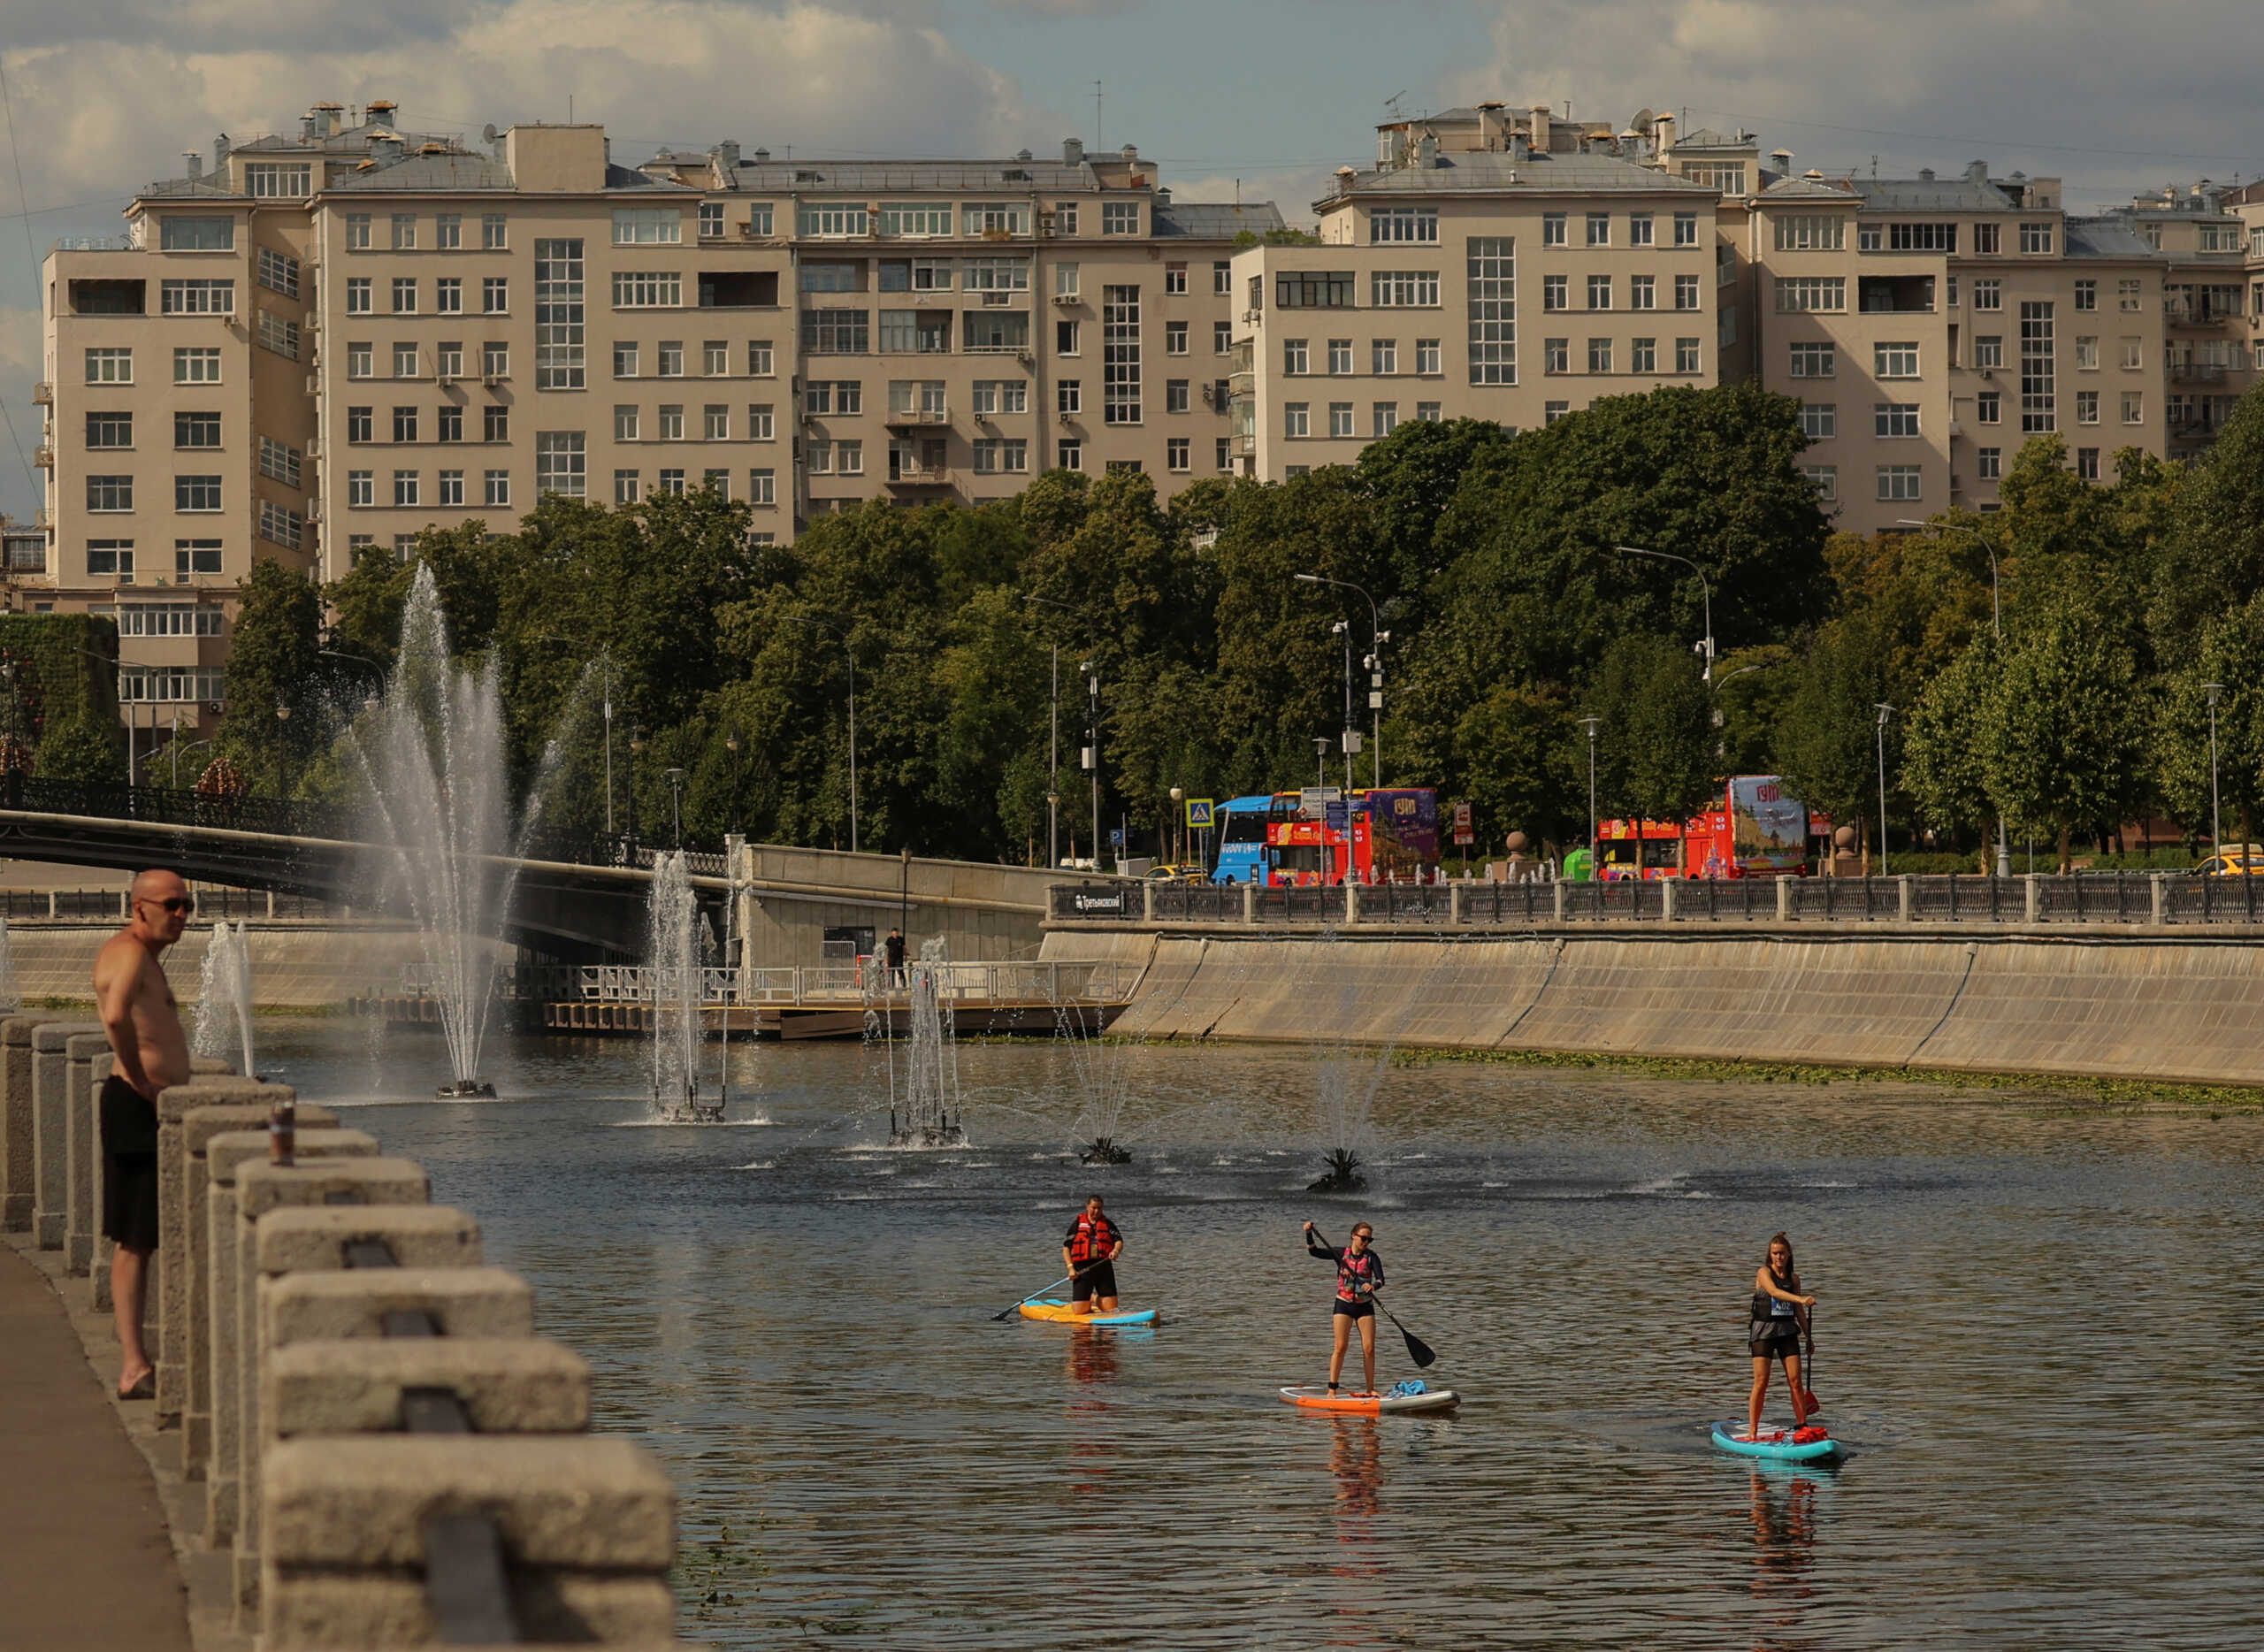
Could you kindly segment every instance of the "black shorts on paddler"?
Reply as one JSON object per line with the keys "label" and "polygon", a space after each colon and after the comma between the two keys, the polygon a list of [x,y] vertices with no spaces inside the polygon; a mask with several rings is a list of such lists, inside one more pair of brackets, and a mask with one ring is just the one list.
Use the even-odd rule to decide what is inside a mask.
{"label": "black shorts on paddler", "polygon": [[1778,1360],[1798,1357],[1801,1351],[1800,1336],[1797,1327],[1780,1329],[1781,1321],[1755,1323],[1749,1336],[1749,1351],[1754,1358]]}
{"label": "black shorts on paddler", "polygon": [[1350,1301],[1339,1298],[1332,1300],[1331,1310],[1332,1318],[1341,1316],[1355,1320],[1372,1318],[1375,1311],[1373,1302],[1368,1300]]}
{"label": "black shorts on paddler", "polygon": [[1119,1295],[1112,1261],[1103,1260],[1083,1266],[1073,1285],[1072,1298],[1073,1302],[1082,1302],[1092,1296],[1113,1298]]}
{"label": "black shorts on paddler", "polygon": [[159,1212],[157,1163],[157,1120],[153,1103],[116,1073],[106,1079],[97,1103],[102,1141],[103,1235],[124,1249],[153,1252],[158,1245]]}

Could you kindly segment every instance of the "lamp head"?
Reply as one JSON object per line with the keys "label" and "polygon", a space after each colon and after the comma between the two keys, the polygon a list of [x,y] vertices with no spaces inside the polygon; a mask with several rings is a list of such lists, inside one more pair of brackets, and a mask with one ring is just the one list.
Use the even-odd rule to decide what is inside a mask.
{"label": "lamp head", "polygon": [[2224,690],[2224,685],[2211,683],[2203,685],[2207,705],[2214,709],[2220,705]]}

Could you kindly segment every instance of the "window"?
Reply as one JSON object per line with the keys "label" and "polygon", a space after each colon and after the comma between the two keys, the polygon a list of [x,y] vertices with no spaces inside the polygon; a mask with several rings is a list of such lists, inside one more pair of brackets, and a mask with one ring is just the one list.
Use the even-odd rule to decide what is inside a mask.
{"label": "window", "polygon": [[841,440],[834,443],[836,473],[843,475],[861,475],[864,470],[862,454],[863,443],[860,440]]}
{"label": "window", "polygon": [[134,445],[133,414],[129,411],[88,413],[85,421],[85,445],[90,449],[131,448]]}
{"label": "window", "polygon": [[1883,439],[1916,438],[1919,436],[1919,407],[1916,404],[1882,402],[1874,405],[1875,436]]}
{"label": "window", "polygon": [[[1022,352],[1029,347],[1029,318],[1026,312],[988,310],[966,312],[963,324],[963,348],[974,352]],[[933,351],[949,350],[948,330],[939,319],[921,332],[922,349]]]}
{"label": "window", "polygon": [[1728,163],[1694,163],[1686,164],[1682,175],[1694,182],[1717,188],[1725,194],[1740,195],[1745,193],[1746,171],[1743,164]]}
{"label": "window", "polygon": [[373,488],[373,470],[359,470],[348,472],[348,503],[350,508],[367,508],[374,505]]}
{"label": "window", "polygon": [[396,380],[421,378],[421,362],[418,348],[414,343],[396,342],[393,348],[392,375]]}
{"label": "window", "polygon": [[952,233],[952,213],[949,203],[883,203],[879,210],[879,233],[891,237],[948,237]]}
{"label": "window", "polygon": [[1190,410],[1191,402],[1189,381],[1182,379],[1166,380],[1166,410],[1167,414],[1185,414]]}
{"label": "window", "polygon": [[300,296],[300,265],[298,260],[263,247],[258,252],[256,263],[257,279],[263,286],[294,300]]}
{"label": "window", "polygon": [[2119,279],[2117,285],[2119,310],[2127,313],[2138,311],[2141,308],[2142,283],[2139,279]]}
{"label": "window", "polygon": [[618,505],[636,504],[641,496],[641,472],[633,469],[616,469],[614,472],[614,502]]}
{"label": "window", "polygon": [[1213,323],[1213,354],[1222,356],[1230,355],[1233,349],[1232,324],[1227,321],[1218,321]]}
{"label": "window", "polygon": [[1588,310],[1610,310],[1612,307],[1612,280],[1609,275],[1590,274],[1587,281],[1587,299]]}
{"label": "window", "polygon": [[458,214],[439,214],[435,219],[435,248],[444,250],[462,250],[462,216]]}
{"label": "window", "polygon": [[414,249],[417,245],[417,219],[413,214],[395,214],[391,216],[391,245],[395,249]]}
{"label": "window", "polygon": [[702,471],[702,488],[723,499],[729,498],[729,472],[726,469],[712,468]]}
{"label": "window", "polygon": [[1328,409],[1329,434],[1332,438],[1349,439],[1354,435],[1354,404],[1348,402],[1331,402]]}
{"label": "window", "polygon": [[1812,442],[1835,439],[1836,435],[1836,404],[1801,402],[1800,409],[1800,422],[1802,435]]}
{"label": "window", "polygon": [[1647,247],[1654,245],[1654,215],[1648,212],[1635,212],[1629,215],[1629,245],[1634,247]]}
{"label": "window", "polygon": [[2023,302],[2020,305],[2022,428],[2024,433],[2048,432],[2057,429],[2056,416],[2054,303],[2048,302]]}
{"label": "window", "polygon": [[492,507],[508,507],[510,503],[509,472],[497,468],[484,470],[484,504]]}
{"label": "window", "polygon": [[163,217],[160,228],[160,249],[166,251],[194,250],[226,251],[233,249],[234,223],[232,218],[167,214]]}
{"label": "window", "polygon": [[279,198],[293,199],[304,198],[310,193],[311,164],[305,163],[248,163],[243,168],[246,194],[258,199]]}
{"label": "window", "polygon": [[1836,347],[1828,343],[1794,343],[1791,345],[1791,376],[1795,379],[1829,379],[1836,376]]}
{"label": "window", "polygon": [[633,442],[640,440],[640,409],[633,405],[616,405],[614,409],[614,440],[618,442]]}
{"label": "window", "polygon": [[86,483],[86,508],[90,513],[128,513],[134,509],[134,478],[129,475],[89,475]]}
{"label": "window", "polygon": [[[205,574],[220,574],[223,570],[223,544],[218,539],[176,539],[175,572],[181,577]],[[195,634],[223,635],[224,618],[216,611],[199,611],[195,618]]]}
{"label": "window", "polygon": [[1139,424],[1142,418],[1139,288],[1135,285],[1111,285],[1104,287],[1102,310],[1104,423],[1110,425]]}
{"label": "window", "polygon": [[484,249],[492,250],[504,249],[508,247],[506,217],[499,212],[482,215],[482,246]]}
{"label": "window", "polygon": [[508,378],[509,374],[509,346],[506,341],[492,340],[482,341],[482,377],[491,381]]}
{"label": "window", "polygon": [[1549,338],[1544,340],[1543,353],[1544,374],[1562,374],[1569,371],[1569,340],[1561,338]]}
{"label": "window", "polygon": [[1607,212],[1592,212],[1586,213],[1586,244],[1591,247],[1605,247],[1610,244],[1610,217]]}
{"label": "window", "polygon": [[2090,279],[2078,279],[2074,285],[2074,308],[2080,311],[2097,310],[2099,281]]}
{"label": "window", "polygon": [[1568,218],[1564,212],[1543,213],[1541,242],[1544,247],[1556,247],[1567,245],[1566,226]]}
{"label": "window", "polygon": [[1774,246],[1778,251],[1844,250],[1847,219],[1840,214],[1789,214],[1774,219]]}
{"label": "window", "polygon": [[1612,372],[1612,342],[1609,338],[1591,338],[1587,340],[1587,371],[1593,374],[1607,374]]}
{"label": "window", "polygon": [[729,375],[729,347],[726,341],[712,340],[704,343],[702,350],[703,375],[710,377],[724,377]]}
{"label": "window", "polygon": [[[975,381],[974,387],[974,412],[979,417],[1025,414],[1028,410],[1028,382],[1021,379]],[[945,408],[945,386],[943,381],[922,381],[918,386],[921,409],[941,415]],[[891,402],[895,401],[895,387],[891,386]]]}
{"label": "window", "polygon": [[2122,340],[2121,366],[2126,370],[2139,370],[2143,363],[2143,347],[2141,339],[2125,336]]}
{"label": "window", "polygon": [[1056,264],[1054,292],[1056,296],[1072,299],[1078,297],[1080,293],[1080,269],[1076,262]]}
{"label": "window", "polygon": [[2054,249],[2054,227],[2051,222],[2024,223],[2019,226],[2019,251],[2024,254],[2050,254]]}
{"label": "window", "polygon": [[367,406],[349,406],[347,409],[347,439],[349,443],[366,443],[373,440],[373,409]]}
{"label": "window", "polygon": [[509,409],[507,405],[491,403],[483,407],[483,440],[490,443],[500,443],[509,441]]}
{"label": "window", "polygon": [[1635,338],[1631,340],[1629,371],[1638,374],[1650,374],[1656,372],[1656,341],[1651,338]]}
{"label": "window", "polygon": [[1690,212],[1676,212],[1673,218],[1674,231],[1673,244],[1678,247],[1694,246],[1698,244],[1698,222],[1696,214]]}
{"label": "window", "polygon": [[438,474],[439,493],[438,504],[443,508],[454,507],[460,508],[465,504],[463,473],[461,470],[442,470]]}
{"label": "window", "polygon": [[1333,376],[1349,375],[1353,371],[1351,340],[1333,339],[1327,341],[1327,371]]}
{"label": "window", "polygon": [[1570,404],[1564,401],[1549,401],[1544,402],[1544,427],[1553,424],[1569,415]]}
{"label": "window", "polygon": [[509,309],[508,278],[500,276],[483,277],[482,287],[483,313],[493,315],[507,313]]}
{"label": "window", "polygon": [[1977,311],[1997,311],[2002,310],[2002,281],[1992,278],[1976,278],[1972,282],[1972,308]]}
{"label": "window", "polygon": [[131,348],[94,347],[84,351],[85,379],[86,384],[132,384],[133,380]]}
{"label": "window", "polygon": [[[221,352],[218,348],[188,347],[175,348],[173,352],[174,379],[175,384],[211,384],[221,382]],[[351,347],[349,347],[349,374],[351,371]]]}
{"label": "window", "polygon": [[1184,263],[1166,264],[1165,270],[1164,290],[1166,295],[1184,294],[1188,292],[1187,266]]}
{"label": "window", "polygon": [[660,340],[656,347],[656,371],[659,378],[684,377],[684,355],[681,340]]}
{"label": "window", "polygon": [[769,340],[750,341],[747,348],[747,375],[753,377],[772,377],[775,371],[773,347]]}
{"label": "window", "polygon": [[[1030,209],[1027,203],[1018,203],[963,204],[961,210],[962,233],[968,236],[1027,236],[1031,233]],[[1130,228],[1113,231],[1104,226],[1105,233],[1137,233],[1137,205],[1133,203]]]}
{"label": "window", "polygon": [[1225,261],[1215,261],[1212,265],[1212,292],[1214,295],[1228,295],[1231,291],[1231,263]]}
{"label": "window", "polygon": [[1284,403],[1284,436],[1292,439],[1307,438],[1310,434],[1310,404],[1304,402]]}
{"label": "window", "polygon": [[1101,228],[1103,235],[1137,235],[1140,232],[1140,209],[1138,202],[1108,202],[1103,203]]}
{"label": "window", "polygon": [[217,412],[176,412],[174,416],[174,446],[178,448],[218,448],[221,445],[221,415]]}
{"label": "window", "polygon": [[2002,335],[1977,335],[1974,340],[1974,365],[1977,370],[1994,370],[2003,367]]}
{"label": "window", "polygon": [[396,314],[415,314],[417,308],[417,280],[414,278],[394,278],[391,283],[391,311]]}
{"label": "window", "polygon": [[2098,424],[2100,421],[2100,393],[2094,390],[2079,390],[2076,395],[2076,413],[2077,424]]}
{"label": "window", "polygon": [[1028,471],[1028,440],[1021,439],[979,440],[973,444],[975,470],[979,473],[1023,474]]}
{"label": "window", "polygon": [[1214,460],[1215,468],[1221,472],[1231,472],[1234,468],[1232,447],[1232,439],[1228,437],[1220,437],[1215,440]]}
{"label": "window", "polygon": [[776,424],[774,405],[769,403],[749,404],[747,411],[747,436],[750,440],[760,441],[776,440]]}
{"label": "window", "polygon": [[2001,419],[2001,393],[1992,391],[1979,393],[1976,398],[1976,418],[1977,423],[1990,424],[2000,423]]}
{"label": "window", "polygon": [[1372,405],[1371,438],[1378,440],[1387,437],[1396,429],[1399,420],[1398,403],[1380,401]]}
{"label": "window", "polygon": [[460,314],[463,310],[463,279],[457,277],[435,278],[435,314]]}
{"label": "window", "polygon": [[1778,277],[1775,281],[1776,308],[1779,313],[1815,313],[1844,312],[1846,309],[1846,280],[1840,277]]}
{"label": "window", "polygon": [[1915,465],[1883,465],[1877,468],[1877,500],[1887,502],[1914,502],[1922,497],[1920,482],[1922,467]]}
{"label": "window", "polygon": [[803,312],[803,348],[807,353],[815,355],[863,354],[869,352],[869,312],[864,310],[815,309]]}
{"label": "window", "polygon": [[[962,287],[968,292],[1000,293],[1026,292],[1029,287],[1029,264],[1027,259],[1018,258],[975,258],[966,261]],[[947,291],[948,279],[941,284]]]}
{"label": "window", "polygon": [[417,440],[418,417],[417,409],[412,406],[395,406],[392,411],[392,423],[393,440],[397,443],[412,443]]}
{"label": "window", "polygon": [[662,441],[679,441],[685,439],[684,409],[682,404],[662,404],[657,408],[656,435]]}
{"label": "window", "polygon": [[1801,473],[1815,490],[1820,501],[1834,501],[1837,498],[1837,466],[1825,464],[1801,466]]}
{"label": "window", "polygon": [[1392,340],[1373,340],[1371,345],[1371,372],[1379,376],[1394,375],[1397,371],[1396,341]]}
{"label": "window", "polygon": [[730,439],[729,407],[723,404],[705,404],[703,408],[703,440],[726,440]]}
{"label": "window", "polygon": [[435,348],[436,373],[444,380],[452,380],[463,376],[463,354],[461,340],[442,340]]}
{"label": "window", "polygon": [[1056,458],[1059,468],[1071,472],[1082,471],[1082,443],[1076,440],[1060,440],[1055,445]]}
{"label": "window", "polygon": [[461,443],[463,439],[463,409],[456,405],[445,403],[436,409],[436,440],[444,443]]}
{"label": "window", "polygon": [[1976,449],[1976,471],[1977,479],[1993,481],[2001,479],[2001,448],[1994,447],[1983,447]]}
{"label": "window", "polygon": [[2097,481],[2100,476],[2100,449],[2096,447],[2080,447],[2076,450],[2076,474],[2080,480]]}
{"label": "window", "polygon": [[371,243],[371,219],[368,214],[348,214],[345,219],[345,233],[347,249],[350,250],[370,249]]}
{"label": "window", "polygon": [[210,314],[230,315],[234,313],[233,280],[219,279],[161,280],[161,313],[167,315]]}
{"label": "window", "polygon": [[1277,307],[1284,308],[1350,308],[1355,303],[1355,273],[1351,272],[1303,271],[1278,272],[1275,280]]}
{"label": "window", "polygon": [[1696,311],[1700,307],[1700,277],[1687,274],[1675,277],[1675,310],[1682,311]]}
{"label": "window", "polygon": [[682,279],[680,272],[616,271],[612,277],[613,307],[616,309],[674,308],[682,307]]}
{"label": "window", "polygon": [[536,438],[536,482],[539,493],[577,499],[585,495],[585,445],[584,432],[538,432]]}
{"label": "window", "polygon": [[2094,335],[2079,335],[2076,340],[2076,366],[2078,371],[2096,371],[2099,366],[2099,339]]}
{"label": "window", "polygon": [[[720,239],[724,233],[724,204],[720,202],[703,202],[698,209],[698,235],[702,241]],[[616,215],[616,236],[618,233],[618,215]]]}
{"label": "window", "polygon": [[1056,394],[1056,411],[1060,415],[1076,416],[1082,413],[1082,396],[1081,381],[1075,379],[1057,380]]}
{"label": "window", "polygon": [[1165,333],[1166,350],[1168,355],[1183,356],[1189,354],[1189,323],[1183,320],[1166,321]]}
{"label": "window", "polygon": [[218,475],[178,475],[174,478],[175,508],[176,512],[219,512],[222,509],[222,478]]}
{"label": "window", "polygon": [[1946,277],[1946,307],[1954,310],[1960,306],[1959,276],[1952,272]]}
{"label": "window", "polygon": [[2144,400],[2142,392],[2125,391],[2121,394],[2121,411],[2122,422],[2127,424],[2137,424],[2144,422]]}
{"label": "window", "polygon": [[1915,342],[1882,342],[1874,345],[1874,373],[1880,379],[1908,379],[1919,377],[1919,346]]}
{"label": "window", "polygon": [[1548,274],[1543,277],[1543,308],[1545,312],[1561,311],[1568,309],[1568,277],[1562,274]]}
{"label": "window", "polygon": [[1636,310],[1653,310],[1656,307],[1656,278],[1649,275],[1635,275],[1630,277],[1629,290],[1630,308]]}
{"label": "window", "polygon": [[1436,243],[1439,239],[1437,210],[1431,208],[1394,207],[1372,210],[1369,216],[1370,239],[1372,244],[1403,243]]}
{"label": "window", "polygon": [[119,539],[96,539],[88,541],[87,562],[88,576],[117,577],[130,581],[134,573],[133,541]]}
{"label": "window", "polygon": [[1694,374],[1701,371],[1701,340],[1695,337],[1677,338],[1676,346],[1676,373]]}

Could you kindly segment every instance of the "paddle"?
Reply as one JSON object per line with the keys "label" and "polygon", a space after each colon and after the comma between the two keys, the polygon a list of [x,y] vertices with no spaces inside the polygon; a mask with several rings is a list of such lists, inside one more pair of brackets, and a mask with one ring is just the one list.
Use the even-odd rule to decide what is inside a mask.
{"label": "paddle", "polygon": [[1075,1270],[1037,1291],[1029,1294],[991,1318],[994,1322],[1003,1321],[1015,1314],[1024,1304],[1036,1299],[1064,1284],[1073,1283],[1090,1268]]}
{"label": "paddle", "polygon": [[1806,1312],[1807,1357],[1803,1364],[1802,1392],[1807,1407],[1811,1415],[1821,1408],[1812,1387],[1813,1358],[1813,1305]]}
{"label": "paddle", "polygon": [[[1409,1357],[1419,1369],[1426,1368],[1434,1363],[1437,1356],[1428,1345],[1404,1327],[1390,1311],[1371,1296],[1369,1301],[1391,1321],[1404,1337]],[[1326,1239],[1315,1228],[1314,1235],[1326,1247]]]}

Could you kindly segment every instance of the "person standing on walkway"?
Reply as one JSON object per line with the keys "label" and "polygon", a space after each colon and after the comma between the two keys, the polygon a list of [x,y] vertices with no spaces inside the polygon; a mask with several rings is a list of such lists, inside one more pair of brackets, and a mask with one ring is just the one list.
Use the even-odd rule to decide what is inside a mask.
{"label": "person standing on walkway", "polygon": [[92,974],[99,1013],[113,1053],[113,1067],[97,1101],[103,1152],[103,1234],[116,1243],[111,1282],[122,1362],[117,1391],[121,1398],[150,1397],[156,1373],[144,1345],[142,1325],[149,1259],[157,1246],[159,1217],[156,1098],[161,1090],[190,1076],[190,1057],[174,997],[160,965],[160,953],[180,940],[195,906],[183,880],[172,871],[147,870],[136,875],[130,891],[130,922],[102,946]]}
{"label": "person standing on walkway", "polygon": [[892,987],[903,987],[906,983],[905,971],[906,949],[906,938],[899,929],[892,928],[884,943],[884,952],[887,984]]}
{"label": "person standing on walkway", "polygon": [[1801,1374],[1800,1338],[1806,1321],[1806,1310],[1815,1304],[1815,1296],[1802,1294],[1788,1236],[1780,1231],[1770,1240],[1766,1262],[1756,1270],[1752,1297],[1748,1349],[1753,1359],[1753,1380],[1749,1397],[1748,1440],[1757,1435],[1772,1361],[1783,1362],[1794,1411],[1795,1430],[1805,1425],[1809,1411]]}
{"label": "person standing on walkway", "polygon": [[1353,1227],[1346,1247],[1329,1247],[1318,1243],[1314,1223],[1304,1223],[1304,1234],[1309,1254],[1337,1264],[1336,1290],[1332,1302],[1333,1347],[1327,1385],[1332,1397],[1337,1393],[1351,1328],[1357,1322],[1360,1331],[1365,1381],[1365,1394],[1375,1393],[1375,1310],[1373,1294],[1386,1283],[1380,1255],[1372,1249],[1373,1228],[1364,1220]]}

